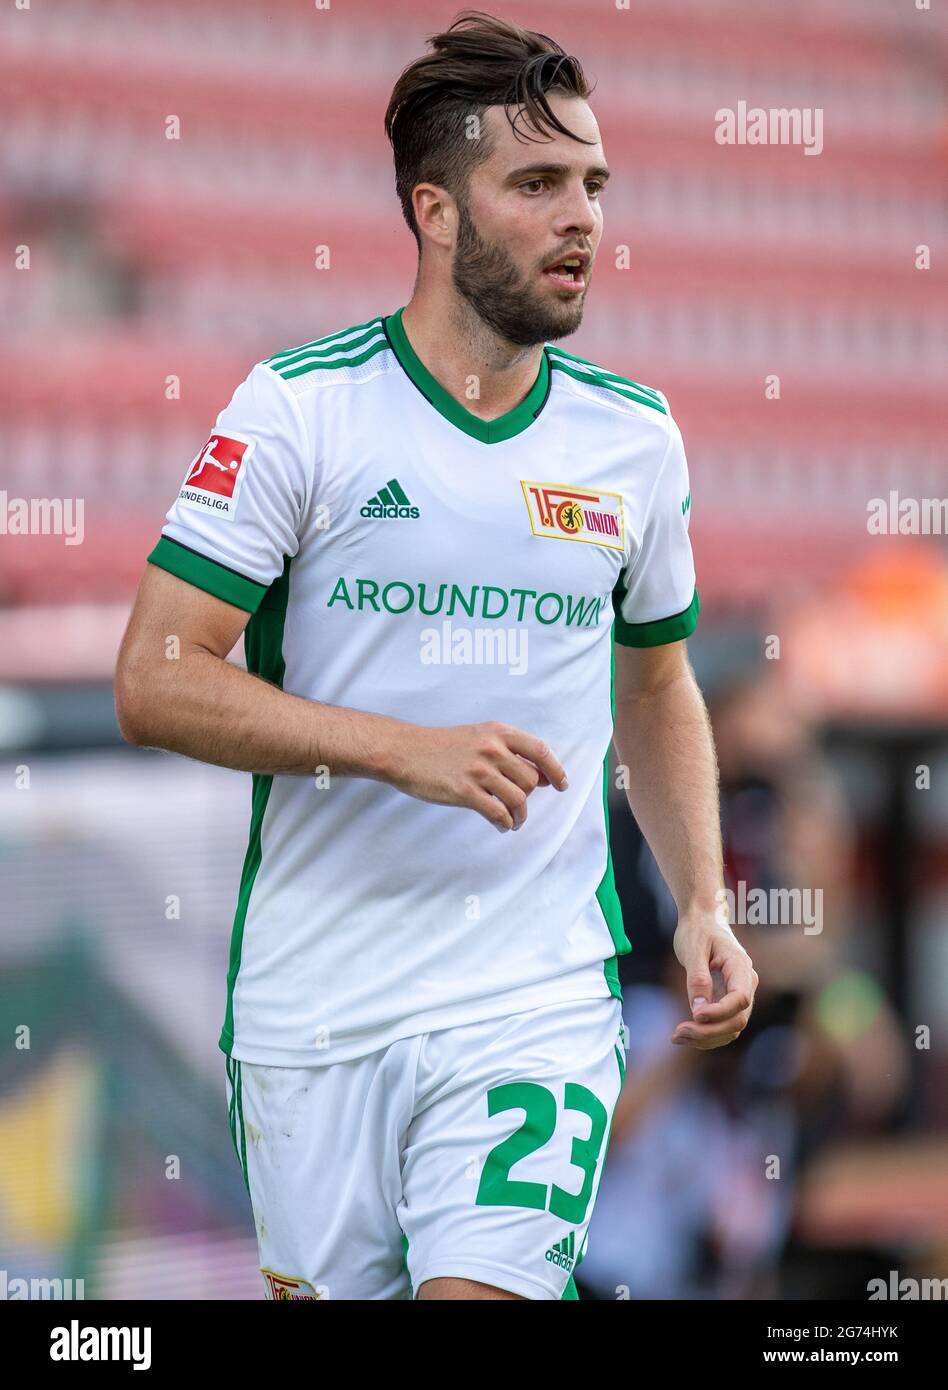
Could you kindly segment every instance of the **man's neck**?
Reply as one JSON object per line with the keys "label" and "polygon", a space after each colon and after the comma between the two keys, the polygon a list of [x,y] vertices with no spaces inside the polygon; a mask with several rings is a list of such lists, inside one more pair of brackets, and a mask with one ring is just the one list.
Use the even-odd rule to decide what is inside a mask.
{"label": "man's neck", "polygon": [[467,303],[454,295],[440,296],[428,291],[417,290],[401,315],[402,326],[416,355],[441,386],[464,408],[484,421],[494,420],[506,414],[522,402],[536,382],[541,363],[543,348],[540,344],[525,348],[511,345],[488,328]]}

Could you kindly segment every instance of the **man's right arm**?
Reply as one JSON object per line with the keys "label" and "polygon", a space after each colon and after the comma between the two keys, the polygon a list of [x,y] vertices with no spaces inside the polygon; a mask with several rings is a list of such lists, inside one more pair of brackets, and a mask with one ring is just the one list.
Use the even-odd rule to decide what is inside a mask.
{"label": "man's right arm", "polygon": [[151,564],[143,577],[118,658],[115,685],[116,709],[121,733],[131,744],[167,749],[208,763],[264,774],[312,775],[325,766],[331,775],[363,777],[383,781],[418,799],[473,809],[502,831],[524,823],[528,795],[539,785],[566,789],[563,769],[546,745],[529,734],[497,722],[429,728],[382,715],[323,704],[293,695],[226,661],[249,620],[250,614]]}

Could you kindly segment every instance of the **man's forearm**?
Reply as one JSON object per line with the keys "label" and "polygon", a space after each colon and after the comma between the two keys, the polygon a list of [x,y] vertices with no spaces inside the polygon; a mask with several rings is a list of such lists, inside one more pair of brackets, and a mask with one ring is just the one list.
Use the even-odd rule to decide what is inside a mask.
{"label": "man's forearm", "polygon": [[693,911],[714,910],[723,875],[716,757],[705,703],[689,669],[656,690],[617,703],[614,740],[619,762],[625,769],[625,785],[630,806],[674,898],[681,918]]}
{"label": "man's forearm", "polygon": [[136,670],[134,663],[124,669],[115,693],[124,735],[139,745],[162,748],[209,763],[264,774],[312,775],[321,766],[338,776],[352,775],[384,780],[393,739],[403,722],[385,716],[317,703],[292,695],[205,650],[191,649],[175,660],[148,665],[147,670]]}

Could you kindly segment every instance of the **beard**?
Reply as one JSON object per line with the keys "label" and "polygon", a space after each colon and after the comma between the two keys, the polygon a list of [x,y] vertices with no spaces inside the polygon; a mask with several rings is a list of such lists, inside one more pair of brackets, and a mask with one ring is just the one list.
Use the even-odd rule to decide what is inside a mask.
{"label": "beard", "polygon": [[466,202],[458,200],[459,230],[452,268],[452,281],[455,291],[467,302],[482,321],[502,339],[517,346],[528,347],[569,335],[577,330],[582,321],[585,293],[558,302],[527,281],[502,244],[489,242],[482,238],[469,214]]}

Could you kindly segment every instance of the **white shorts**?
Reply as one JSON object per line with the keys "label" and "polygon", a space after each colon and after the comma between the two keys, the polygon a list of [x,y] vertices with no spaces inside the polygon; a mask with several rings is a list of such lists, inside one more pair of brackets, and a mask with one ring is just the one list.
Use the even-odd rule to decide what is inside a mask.
{"label": "white shorts", "polygon": [[621,1006],[615,997],[551,1005],[516,1015],[405,1038],[362,1058],[314,1068],[263,1066],[227,1058],[227,1095],[234,1141],[250,1195],[267,1298],[411,1299],[427,1279],[450,1276],[476,1280],[535,1300],[577,1297],[571,1275],[583,1252],[625,1067]]}

